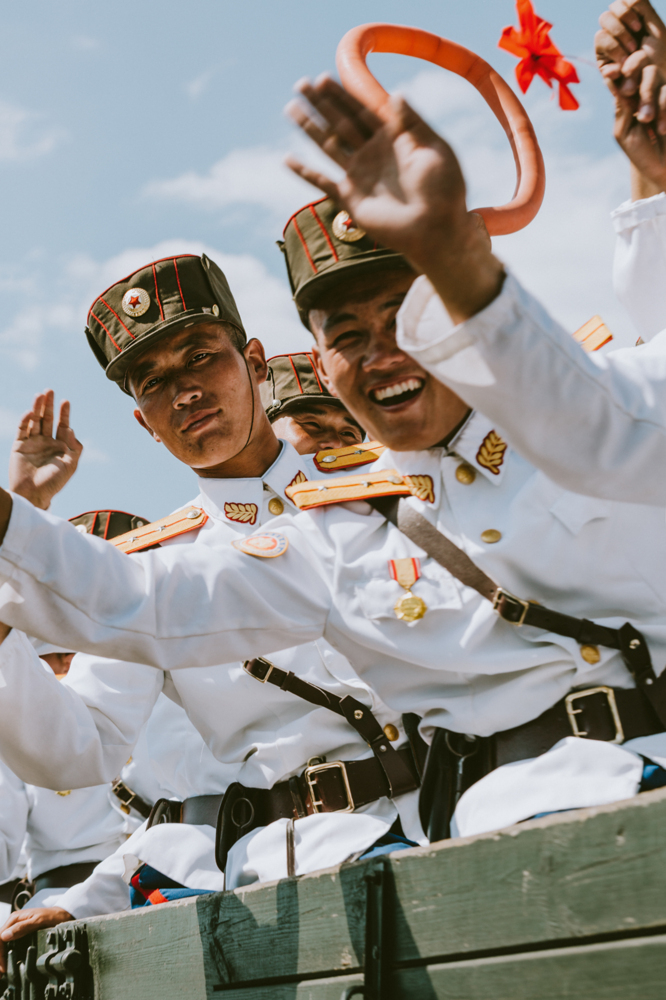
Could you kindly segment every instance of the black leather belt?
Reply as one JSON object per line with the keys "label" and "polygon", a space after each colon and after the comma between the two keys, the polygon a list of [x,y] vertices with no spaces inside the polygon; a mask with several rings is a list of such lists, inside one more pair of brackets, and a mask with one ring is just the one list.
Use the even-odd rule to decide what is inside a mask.
{"label": "black leather belt", "polygon": [[664,727],[650,703],[639,689],[621,689],[600,685],[574,691],[534,720],[512,729],[500,732],[489,738],[494,742],[495,766],[533,757],[545,752],[566,736],[572,736],[621,744],[627,740],[664,731]]}
{"label": "black leather belt", "polygon": [[111,791],[119,801],[121,810],[128,815],[132,808],[146,820],[150,815],[152,810],[152,805],[145,801],[118,777],[111,785]]}
{"label": "black leather belt", "polygon": [[101,861],[94,861],[84,862],[58,867],[40,874],[34,879],[35,893],[47,888],[69,888],[87,879]]}

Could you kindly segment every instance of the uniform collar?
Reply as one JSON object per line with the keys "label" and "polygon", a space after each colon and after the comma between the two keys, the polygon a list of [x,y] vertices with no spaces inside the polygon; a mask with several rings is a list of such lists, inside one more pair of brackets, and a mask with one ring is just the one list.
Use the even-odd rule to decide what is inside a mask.
{"label": "uniform collar", "polygon": [[446,453],[460,457],[478,472],[496,485],[500,484],[504,475],[509,447],[495,427],[484,415],[475,411],[463,426],[457,436],[449,443]]}
{"label": "uniform collar", "polygon": [[237,526],[244,524],[255,526],[262,523],[265,502],[275,495],[283,502],[285,511],[296,513],[297,509],[285,492],[287,486],[311,477],[308,471],[308,466],[289,443],[281,440],[281,451],[273,465],[260,478],[216,479],[197,477],[202,504],[208,515]]}

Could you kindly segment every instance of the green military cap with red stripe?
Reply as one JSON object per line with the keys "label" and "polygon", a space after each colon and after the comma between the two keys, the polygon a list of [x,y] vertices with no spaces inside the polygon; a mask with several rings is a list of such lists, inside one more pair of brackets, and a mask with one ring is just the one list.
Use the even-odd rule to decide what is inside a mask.
{"label": "green military cap with red stripe", "polygon": [[69,519],[76,528],[83,533],[93,534],[104,539],[109,540],[125,533],[140,528],[150,523],[147,519],[119,510],[93,510]]}
{"label": "green military cap with red stripe", "polygon": [[329,198],[324,198],[303,207],[288,220],[283,233],[284,239],[279,245],[284,254],[293,296],[303,323],[309,328],[308,313],[322,293],[357,273],[386,269],[409,268],[409,264],[403,256],[378,244],[356,225],[347,212],[341,209]]}
{"label": "green military cap with red stripe", "polygon": [[320,380],[311,353],[294,353],[274,356],[268,360],[268,373],[266,381],[260,386],[260,391],[262,403],[271,422],[283,415],[285,409],[303,408],[312,402],[319,402],[344,408],[342,401],[331,394]]}
{"label": "green military cap with red stripe", "polygon": [[222,322],[230,324],[245,337],[242,321],[225,275],[218,266],[205,255],[184,254],[151,262],[111,286],[94,301],[89,311],[86,335],[92,350],[107,376],[127,392],[125,377],[129,367],[143,350],[162,337],[178,332],[186,326],[204,322]]}

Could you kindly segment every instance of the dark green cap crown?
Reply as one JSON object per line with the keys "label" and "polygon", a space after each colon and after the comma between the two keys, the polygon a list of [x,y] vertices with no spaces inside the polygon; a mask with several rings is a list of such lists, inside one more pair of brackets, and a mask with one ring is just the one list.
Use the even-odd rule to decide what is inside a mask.
{"label": "dark green cap crown", "polygon": [[98,511],[90,511],[69,519],[74,526],[85,528],[86,533],[93,534],[104,539],[111,539],[130,531],[135,530],[150,523],[145,519],[123,511],[111,510],[100,510]]}
{"label": "dark green cap crown", "polygon": [[268,378],[260,387],[262,403],[271,422],[281,416],[288,405],[290,408],[302,406],[314,401],[343,407],[341,400],[331,394],[319,379],[312,356],[308,353],[278,355],[268,360]]}
{"label": "dark green cap crown", "polygon": [[355,224],[346,211],[342,210],[329,198],[324,198],[303,207],[289,219],[283,233],[284,239],[279,245],[284,254],[293,296],[303,323],[309,328],[308,312],[323,291],[361,269],[367,271],[409,266],[404,257],[392,250],[380,246]]}
{"label": "dark green cap crown", "polygon": [[177,332],[185,326],[199,322],[225,322],[231,324],[245,337],[245,333],[237,307],[225,276],[219,267],[207,257],[187,254],[158,260],[141,268],[111,286],[95,300],[89,312],[86,335],[95,356],[106,372],[108,378],[116,382],[126,391],[125,376],[129,366],[144,349],[163,336]]}

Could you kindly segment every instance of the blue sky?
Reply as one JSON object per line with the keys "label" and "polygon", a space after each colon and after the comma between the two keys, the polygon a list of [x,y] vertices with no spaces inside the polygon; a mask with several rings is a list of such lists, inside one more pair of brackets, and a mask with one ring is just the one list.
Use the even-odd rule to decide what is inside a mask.
{"label": "blue sky", "polygon": [[[78,475],[55,502],[53,511],[67,517],[95,507],[117,507],[154,519],[193,496],[193,475],[148,438],[133,420],[131,401],[106,379],[87,348],[83,332],[89,301],[112,281],[166,251],[206,249],[228,273],[250,333],[263,339],[270,354],[310,344],[292,306],[275,242],[289,213],[308,199],[310,190],[280,165],[287,149],[306,149],[281,112],[296,78],[334,69],[335,46],[348,28],[367,21],[405,22],[450,37],[488,59],[513,85],[515,60],[495,47],[503,26],[517,21],[510,0],[413,0],[409,3],[340,0],[336,3],[206,0],[116,0],[112,3],[26,1],[4,8],[0,21],[0,445],[8,454],[16,420],[35,392],[48,386],[72,400],[74,426],[86,447]],[[593,66],[592,38],[602,6],[594,0],[538,0],[536,11],[554,23],[553,38],[566,55],[578,57],[580,111],[562,113],[541,81],[535,81],[525,100],[544,150],[548,180],[546,201],[538,218],[525,232],[495,241],[496,251],[571,331],[599,312],[622,344],[633,342],[631,325],[613,297],[610,274],[614,238],[607,213],[628,194],[627,168],[612,139],[612,105]],[[373,56],[370,64],[388,89],[400,88],[451,141],[463,160],[470,189],[470,204],[506,201],[512,195],[513,171],[507,143],[487,108],[470,87],[444,71],[398,56]]]}

